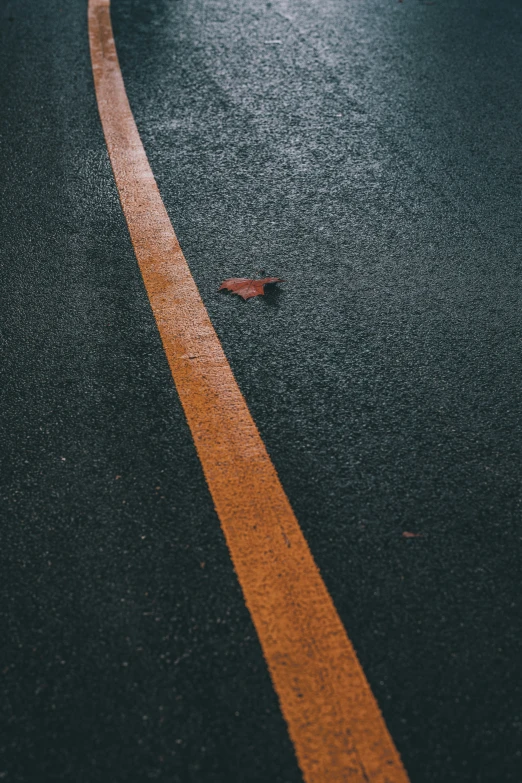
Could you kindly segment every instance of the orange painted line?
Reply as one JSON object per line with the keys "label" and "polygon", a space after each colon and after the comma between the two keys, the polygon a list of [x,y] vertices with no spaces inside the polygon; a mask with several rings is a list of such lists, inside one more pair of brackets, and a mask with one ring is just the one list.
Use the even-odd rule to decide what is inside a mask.
{"label": "orange painted line", "polygon": [[313,783],[407,783],[408,778],[356,656],[236,382],[187,265],[164,206],[133,119],[118,62],[111,25],[109,0],[89,0],[89,33],[96,94],[107,146],[129,231],[165,351],[246,602],[256,629],[305,782]]}

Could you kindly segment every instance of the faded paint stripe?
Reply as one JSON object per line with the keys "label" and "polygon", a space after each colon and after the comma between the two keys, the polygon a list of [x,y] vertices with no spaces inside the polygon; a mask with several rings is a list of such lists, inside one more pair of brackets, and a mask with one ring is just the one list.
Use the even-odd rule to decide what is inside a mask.
{"label": "faded paint stripe", "polygon": [[363,672],[325,586],[210,321],[173,230],[143,148],[127,98],[114,44],[108,0],[89,0],[89,33],[96,94],[106,141],[129,232],[172,373],[245,598],[256,628],[305,781],[309,783],[407,783],[408,779]]}

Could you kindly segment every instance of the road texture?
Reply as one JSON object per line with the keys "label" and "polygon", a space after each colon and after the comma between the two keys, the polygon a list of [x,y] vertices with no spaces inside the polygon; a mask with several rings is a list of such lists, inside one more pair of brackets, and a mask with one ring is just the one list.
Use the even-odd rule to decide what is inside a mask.
{"label": "road texture", "polygon": [[[521,619],[518,578],[520,567],[520,242],[522,9],[512,0],[350,1],[112,0],[115,37],[130,103],[167,211],[219,338],[413,783],[519,783],[522,778]],[[2,596],[0,776],[7,781],[161,781],[293,783],[302,779],[169,370],[126,228],[109,162],[94,96],[84,0],[5,0],[1,8],[1,316],[3,432],[1,440]],[[247,303],[216,290],[223,278],[261,273],[285,277],[280,289]]]}

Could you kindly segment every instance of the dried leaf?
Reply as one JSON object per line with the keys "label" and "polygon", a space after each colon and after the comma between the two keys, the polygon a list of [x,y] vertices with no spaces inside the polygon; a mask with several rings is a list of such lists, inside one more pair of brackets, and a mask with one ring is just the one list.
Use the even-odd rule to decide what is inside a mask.
{"label": "dried leaf", "polygon": [[407,531],[405,531],[402,533],[402,537],[407,538],[411,538],[422,537],[422,534],[415,533]]}
{"label": "dried leaf", "polygon": [[281,278],[275,277],[267,277],[262,279],[238,278],[231,278],[222,282],[218,290],[228,290],[241,296],[244,300],[265,294],[264,285],[284,282]]}

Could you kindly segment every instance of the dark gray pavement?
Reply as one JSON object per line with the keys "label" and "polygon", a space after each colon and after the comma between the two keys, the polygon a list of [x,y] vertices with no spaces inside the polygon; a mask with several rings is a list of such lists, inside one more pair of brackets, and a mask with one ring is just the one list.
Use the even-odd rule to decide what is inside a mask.
{"label": "dark gray pavement", "polygon": [[[520,248],[522,7],[514,1],[322,0],[112,0],[115,36],[131,105],[171,220],[231,364],[414,783],[519,783],[522,779],[522,616],[520,608],[521,484]],[[19,782],[132,783],[152,779],[173,783],[296,783],[301,779],[256,638],[239,589],[158,337],[121,212],[98,119],[89,61],[85,0],[5,0],[0,7],[0,180],[2,407],[0,512],[1,518],[0,779]],[[247,303],[215,290],[223,278],[263,271],[289,281],[277,292]]]}

